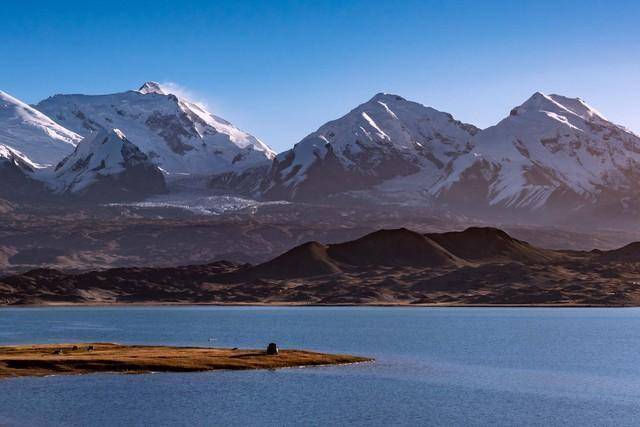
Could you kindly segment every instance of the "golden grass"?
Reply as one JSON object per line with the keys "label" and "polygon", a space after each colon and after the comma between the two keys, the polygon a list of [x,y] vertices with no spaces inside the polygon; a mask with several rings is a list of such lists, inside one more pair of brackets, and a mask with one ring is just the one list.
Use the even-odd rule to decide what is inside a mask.
{"label": "golden grass", "polygon": [[267,355],[265,351],[259,350],[183,347],[125,345],[110,343],[81,343],[77,344],[56,344],[9,346],[0,347],[0,378],[27,376],[42,376],[56,374],[81,374],[101,372],[137,373],[160,372],[193,372],[226,369],[235,370],[258,369],[272,369],[290,367],[355,363],[373,360],[368,358],[337,354],[328,354],[297,350],[281,350],[278,355]]}

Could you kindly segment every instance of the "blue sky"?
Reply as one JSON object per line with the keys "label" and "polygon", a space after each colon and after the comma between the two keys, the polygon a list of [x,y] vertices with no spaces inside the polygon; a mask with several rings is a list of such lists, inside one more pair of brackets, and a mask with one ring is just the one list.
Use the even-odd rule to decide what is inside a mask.
{"label": "blue sky", "polygon": [[640,1],[618,1],[294,1],[60,1],[2,1],[2,24],[0,28],[0,88],[30,103],[56,93],[108,93],[135,89],[147,80],[177,83],[216,113],[257,136],[281,152],[325,122],[338,117],[379,92],[391,92],[453,114],[457,118],[484,128],[497,122],[537,90],[583,98],[609,118],[640,133]]}

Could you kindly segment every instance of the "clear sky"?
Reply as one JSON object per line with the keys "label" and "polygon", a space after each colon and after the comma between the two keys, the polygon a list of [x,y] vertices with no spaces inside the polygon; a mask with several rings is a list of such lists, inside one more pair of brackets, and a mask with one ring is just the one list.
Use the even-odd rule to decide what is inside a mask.
{"label": "clear sky", "polygon": [[56,93],[109,93],[138,88],[146,80],[174,83],[208,105],[214,112],[264,140],[278,151],[284,150],[328,120],[335,119],[379,92],[390,92],[453,114],[457,118],[484,128],[497,122],[537,90],[582,98],[612,120],[640,133],[640,2],[623,0],[555,1],[321,1],[157,1],[31,1],[2,1],[0,13],[0,89],[31,103]]}

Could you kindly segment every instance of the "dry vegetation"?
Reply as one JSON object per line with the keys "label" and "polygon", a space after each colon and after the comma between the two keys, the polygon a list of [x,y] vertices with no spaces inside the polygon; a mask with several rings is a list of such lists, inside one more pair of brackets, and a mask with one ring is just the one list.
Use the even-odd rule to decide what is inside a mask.
{"label": "dry vegetation", "polygon": [[296,350],[283,350],[277,355],[267,355],[265,351],[257,350],[180,347],[123,345],[110,343],[83,343],[79,344],[55,344],[0,347],[0,379],[9,377],[81,374],[104,372],[130,373],[134,374],[154,372],[194,372],[226,369],[233,370],[266,369],[320,365],[330,365],[362,362],[372,360],[367,358],[348,355],[328,354]]}

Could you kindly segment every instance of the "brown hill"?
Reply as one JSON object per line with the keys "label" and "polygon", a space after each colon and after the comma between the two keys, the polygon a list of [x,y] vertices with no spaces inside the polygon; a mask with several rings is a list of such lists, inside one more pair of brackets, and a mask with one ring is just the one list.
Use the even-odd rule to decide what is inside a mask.
{"label": "brown hill", "polygon": [[437,233],[427,234],[428,237],[453,254],[460,258],[474,262],[516,262],[535,263],[546,262],[559,259],[563,256],[555,251],[535,247],[524,241],[516,239],[499,229],[488,227],[472,227],[460,232]]}
{"label": "brown hill", "polygon": [[170,268],[122,268],[73,274],[50,269],[42,269],[0,279],[0,305],[51,304],[173,303],[264,304],[483,304],[640,305],[640,273],[637,266],[640,261],[640,242],[613,251],[561,252],[537,248],[495,229],[472,228],[462,232],[424,235],[404,229],[382,230],[349,242],[327,245],[311,242],[299,246],[268,262],[255,266],[223,262]]}
{"label": "brown hill", "polygon": [[317,242],[308,242],[296,247],[272,260],[256,266],[241,274],[242,277],[268,278],[272,279],[283,278],[308,277],[331,274],[342,272],[340,268],[328,255],[326,246]]}
{"label": "brown hill", "polygon": [[356,240],[338,244],[324,245],[317,242],[308,242],[285,253],[272,260],[230,276],[232,280],[244,280],[261,278],[278,279],[309,277],[332,274],[368,266],[402,266],[425,267],[452,267],[464,265],[464,261],[459,259],[422,234],[402,228],[391,230],[381,230],[364,236]]}
{"label": "brown hill", "polygon": [[640,242],[634,242],[620,248],[612,250],[606,251],[598,251],[597,255],[597,260],[601,262],[610,263],[622,262],[627,263],[631,263],[640,262]]}
{"label": "brown hill", "polygon": [[458,266],[463,265],[463,261],[429,238],[423,235],[403,228],[397,229],[376,231],[354,241],[330,245],[327,252],[334,259],[342,263],[355,266],[367,266],[372,265],[430,267]]}

